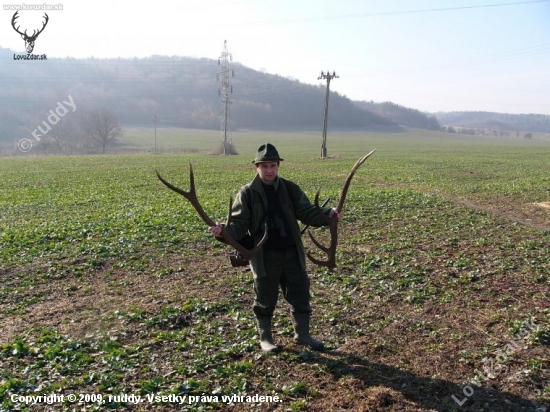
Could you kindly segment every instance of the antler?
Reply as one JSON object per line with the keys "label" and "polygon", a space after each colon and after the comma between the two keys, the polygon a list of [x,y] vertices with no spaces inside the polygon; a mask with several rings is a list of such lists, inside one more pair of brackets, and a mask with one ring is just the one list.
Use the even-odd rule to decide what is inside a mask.
{"label": "antler", "polygon": [[26,36],[26,30],[25,33],[20,32],[19,29],[20,26],[19,26],[16,28],[15,26],[16,20],[19,16],[18,15],[18,11],[16,11],[13,16],[12,19],[12,26],[16,32],[20,34],[22,36]]}
{"label": "antler", "polygon": [[29,40],[34,39],[43,31],[47,24],[49,20],[47,13],[43,13],[45,14],[45,22],[43,22],[43,26],[39,31],[33,30],[33,34],[34,35],[30,36],[27,35],[27,31],[23,32],[19,31],[19,25],[17,28],[15,27],[16,19],[19,18],[18,13],[18,11],[16,11],[13,16],[12,19],[12,26],[16,32],[23,36]]}
{"label": "antler", "polygon": [[[156,169],[156,173],[160,181],[169,188],[185,197],[193,206],[205,223],[209,226],[216,226],[216,224],[205,212],[197,198],[195,187],[193,167],[190,162],[190,191],[185,191],[171,184],[163,178]],[[229,226],[231,219],[231,213],[232,199],[230,199],[228,220],[222,232],[222,236],[225,241],[236,249],[245,259],[250,260],[255,253],[260,249],[267,239],[267,224],[264,224],[264,234],[261,240],[254,248],[249,250],[245,248],[229,234],[226,227]]]}
{"label": "antler", "polygon": [[43,31],[47,24],[49,20],[47,13],[43,13],[45,14],[45,22],[43,23],[43,27],[37,32],[35,33],[36,30],[33,30],[33,35],[29,37],[31,38],[35,38]]}
{"label": "antler", "polygon": [[[319,200],[320,188],[316,193],[314,203],[319,213],[328,225],[330,230],[331,238],[330,246],[328,247],[324,246],[315,239],[309,230],[308,233],[313,243],[320,249],[328,255],[328,259],[325,261],[314,258],[311,254],[311,252],[308,252],[307,257],[315,264],[332,269],[336,267],[336,259],[335,254],[338,241],[338,220],[337,215],[329,218],[323,213],[319,204]],[[347,177],[342,190],[338,204],[336,208],[339,214],[343,209],[344,204],[350,184],[353,177],[358,168],[377,150],[375,149],[370,152],[358,160],[353,167]]]}

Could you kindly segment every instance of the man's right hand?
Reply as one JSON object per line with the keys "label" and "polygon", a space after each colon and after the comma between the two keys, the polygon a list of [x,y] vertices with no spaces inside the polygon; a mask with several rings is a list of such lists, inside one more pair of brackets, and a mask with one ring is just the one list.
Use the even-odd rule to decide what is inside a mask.
{"label": "man's right hand", "polygon": [[222,236],[223,229],[223,225],[219,224],[215,226],[211,226],[209,229],[214,236],[221,238]]}

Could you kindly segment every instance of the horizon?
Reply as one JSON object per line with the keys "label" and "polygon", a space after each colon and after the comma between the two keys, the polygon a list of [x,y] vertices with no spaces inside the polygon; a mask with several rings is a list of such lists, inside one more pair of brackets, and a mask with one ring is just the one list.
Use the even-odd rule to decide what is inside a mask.
{"label": "horizon", "polygon": [[[169,0],[159,0],[154,8],[133,4],[112,4],[103,0],[85,5],[70,0],[50,5],[62,5],[62,10],[20,10],[17,24],[29,31],[40,28],[46,11],[49,18],[48,24],[36,40],[34,54],[46,54],[48,58],[144,59],[155,56],[218,59],[222,52],[225,39],[234,62],[255,70],[296,80],[309,85],[326,85],[325,81],[317,79],[321,71],[335,71],[339,77],[331,82],[330,90],[355,101],[390,102],[429,113],[460,111],[550,115],[550,80],[547,75],[550,68],[550,30],[546,27],[550,13],[550,0],[534,0],[497,2],[489,0],[434,1],[420,0],[413,5],[403,0],[395,0],[385,3],[346,1],[320,4],[306,1],[295,4],[286,0],[272,4],[265,0],[207,1],[189,0],[182,4]],[[24,42],[11,25],[14,9],[5,9],[17,3],[3,3],[3,22],[0,26],[0,47],[24,54]],[[5,61],[1,64],[37,64],[31,61]]]}

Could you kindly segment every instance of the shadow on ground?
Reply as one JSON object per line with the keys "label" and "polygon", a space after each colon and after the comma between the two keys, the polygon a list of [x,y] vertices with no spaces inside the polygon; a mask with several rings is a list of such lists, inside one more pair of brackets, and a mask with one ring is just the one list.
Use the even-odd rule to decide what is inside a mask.
{"label": "shadow on ground", "polygon": [[471,385],[460,385],[447,380],[419,376],[411,372],[379,363],[371,362],[359,356],[339,351],[326,351],[313,356],[307,361],[323,364],[336,380],[346,380],[346,393],[334,396],[327,406],[327,399],[323,398],[323,405],[317,405],[313,402],[310,410],[325,410],[328,406],[334,410],[411,411],[434,411],[443,412],[456,411],[519,412],[523,411],[544,412],[548,411],[548,405],[537,404],[520,396],[490,388],[484,382],[481,386]]}

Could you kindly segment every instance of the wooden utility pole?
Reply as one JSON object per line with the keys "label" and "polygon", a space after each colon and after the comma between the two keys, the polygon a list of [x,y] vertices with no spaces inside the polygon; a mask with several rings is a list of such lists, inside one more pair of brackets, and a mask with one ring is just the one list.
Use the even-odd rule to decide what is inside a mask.
{"label": "wooden utility pole", "polygon": [[328,80],[327,81],[326,93],[325,102],[324,114],[323,133],[322,143],[321,150],[321,158],[327,158],[327,148],[326,144],[327,136],[328,107],[329,101],[329,97],[330,81],[334,78],[339,78],[333,70],[333,74],[331,74],[327,71],[325,75],[323,70],[317,80],[324,79]]}

